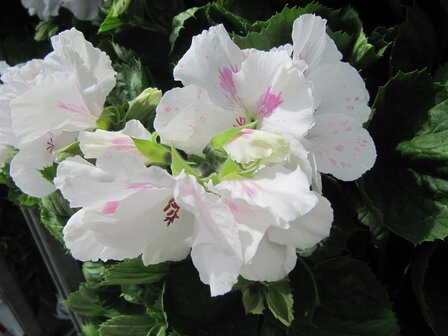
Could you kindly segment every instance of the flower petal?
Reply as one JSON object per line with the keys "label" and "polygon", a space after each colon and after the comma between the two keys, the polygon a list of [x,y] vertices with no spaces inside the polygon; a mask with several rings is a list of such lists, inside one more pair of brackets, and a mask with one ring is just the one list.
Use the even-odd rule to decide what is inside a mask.
{"label": "flower petal", "polygon": [[98,111],[92,111],[88,109],[86,102],[78,86],[77,81],[73,74],[65,73],[54,73],[53,75],[44,77],[36,86],[19,96],[11,102],[12,127],[14,131],[23,143],[31,142],[43,136],[47,133],[59,134],[63,131],[78,131],[87,128],[96,126],[95,122]]}
{"label": "flower petal", "polygon": [[191,47],[178,63],[174,70],[174,79],[182,81],[183,85],[193,84],[206,89],[212,101],[223,108],[230,108],[234,105],[228,100],[228,96],[233,94],[234,86],[232,75],[240,69],[243,58],[242,52],[230,38],[222,23],[205,31],[198,35],[193,37]]}
{"label": "flower petal", "polygon": [[241,275],[248,280],[257,281],[276,281],[282,279],[287,276],[294,267],[297,260],[296,250],[293,246],[281,245],[272,242],[265,236],[260,243],[256,254],[250,262],[243,265],[241,269]]}
{"label": "flower petal", "polygon": [[97,17],[99,8],[102,4],[102,0],[62,0],[62,6],[70,10],[74,15],[77,19],[84,20],[93,20]]}
{"label": "flower petal", "polygon": [[221,194],[234,200],[245,200],[248,204],[269,210],[275,219],[278,225],[284,227],[288,226],[287,222],[294,220],[299,216],[306,214],[315,206],[317,199],[313,192],[310,191],[310,186],[307,176],[298,168],[292,172],[281,166],[273,166],[264,168],[249,178],[242,178],[224,181],[214,187]]}
{"label": "flower petal", "polygon": [[176,187],[175,192],[175,200],[180,206],[194,214],[195,218],[195,235],[192,247],[191,255],[194,265],[198,269],[201,281],[210,285],[211,296],[221,295],[231,290],[232,286],[236,283],[242,261],[241,245],[238,234],[238,229],[231,211],[221,198],[211,193],[206,192],[203,187],[196,182],[193,177],[182,173],[179,177],[179,183]]}
{"label": "flower petal", "polygon": [[338,113],[350,115],[359,123],[363,123],[368,120],[370,113],[370,109],[368,105],[369,95],[364,82],[357,70],[348,63],[338,62],[337,63],[324,65],[320,67],[307,77],[313,82],[315,91],[320,99],[320,102],[316,110],[315,115],[327,113]]}
{"label": "flower petal", "polygon": [[292,246],[298,249],[306,249],[312,247],[318,243],[323,239],[329,236],[330,229],[333,221],[333,213],[331,205],[327,199],[316,193],[319,200],[315,207],[310,212],[290,223],[290,227],[288,229],[284,229],[276,227],[271,227],[268,231],[268,236],[271,241],[280,244]]}
{"label": "flower petal", "polygon": [[222,132],[236,124],[239,114],[230,111],[226,111],[213,104],[208,97],[207,92],[203,89],[193,85],[185,87],[173,89],[164,94],[157,108],[156,117],[154,123],[155,129],[160,136],[162,143],[168,144],[172,144],[177,148],[183,150],[187,153],[191,154],[202,155],[203,150],[214,136]]}
{"label": "flower petal", "polygon": [[361,124],[348,115],[340,114],[327,113],[316,116],[316,124],[309,133],[304,144],[307,149],[314,153],[319,171],[325,173],[329,173],[339,179],[346,181],[351,181],[358,178],[373,166],[376,158],[376,151],[374,143],[367,130],[363,129]]}
{"label": "flower petal", "polygon": [[98,204],[104,204],[111,201],[119,201],[141,190],[148,189],[173,188],[174,183],[174,178],[161,168],[152,166],[148,168],[134,156],[130,154],[122,152],[107,152],[97,160],[96,167],[80,157],[75,157],[66,159],[58,166],[57,175],[54,181],[57,188],[60,189],[66,199],[70,201],[70,207],[94,206]]}
{"label": "flower petal", "polygon": [[305,60],[309,67],[310,72],[322,65],[336,62],[342,60],[342,55],[338,50],[334,42],[326,33],[326,20],[312,14],[305,14],[302,15],[294,21],[293,26],[292,37],[294,49],[294,58],[301,60]]}

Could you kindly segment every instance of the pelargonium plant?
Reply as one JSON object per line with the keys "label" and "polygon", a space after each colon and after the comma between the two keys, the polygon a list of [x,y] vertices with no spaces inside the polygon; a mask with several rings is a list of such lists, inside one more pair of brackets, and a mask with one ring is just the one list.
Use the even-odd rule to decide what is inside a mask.
{"label": "pelargonium plant", "polygon": [[[0,62],[0,158],[16,186],[25,194],[46,200],[39,204],[43,221],[74,258],[83,262],[87,280],[67,301],[67,306],[93,318],[85,327],[84,335],[113,335],[114,328],[124,335],[266,335],[270,329],[276,335],[334,335],[338,329],[341,335],[398,335],[399,328],[387,295],[353,244],[366,242],[365,233],[373,238],[363,246],[380,248],[391,232],[415,244],[445,238],[448,232],[441,224],[426,235],[407,230],[396,219],[405,215],[406,199],[395,195],[398,188],[388,187],[392,175],[433,191],[434,180],[411,169],[402,170],[401,159],[430,161],[435,147],[427,146],[427,135],[436,130],[442,107],[435,106],[421,131],[406,124],[413,132],[381,133],[380,121],[388,111],[402,108],[394,99],[416,77],[428,81],[421,72],[399,73],[381,88],[368,86],[375,96],[374,109],[363,76],[385,57],[405,37],[383,27],[369,41],[360,26],[348,34],[333,27],[358,25],[357,14],[350,8],[338,11],[313,3],[304,8],[286,8],[266,21],[249,22],[219,2],[196,7],[172,16],[173,30],[149,14],[152,5],[139,6],[136,1],[114,1],[98,12],[102,2],[51,1],[22,1],[24,6],[44,20],[57,14],[60,6],[69,8],[79,20],[92,20],[99,14],[100,32],[123,42],[129,36],[129,50],[105,39],[92,45],[76,27],[51,36],[51,51],[42,58],[11,66]],[[169,31],[171,72],[148,71],[152,55],[136,59],[140,47],[131,41],[131,31],[142,24],[145,31]],[[48,220],[49,201],[72,208],[64,215],[57,211]],[[109,286],[119,285],[120,305],[110,307]],[[370,320],[369,325],[354,310],[349,312],[341,301],[347,300]],[[364,302],[358,306],[356,296],[372,296],[372,308]],[[434,99],[443,97],[441,86],[434,85]],[[416,280],[412,283],[423,291],[424,279]],[[93,279],[88,269],[95,269],[100,279]],[[205,17],[207,24],[199,29],[195,25]],[[427,218],[427,208],[415,218]],[[401,208],[391,209],[391,204],[403,204]],[[429,256],[418,265],[429,264]],[[143,15],[149,15],[147,26]]]}

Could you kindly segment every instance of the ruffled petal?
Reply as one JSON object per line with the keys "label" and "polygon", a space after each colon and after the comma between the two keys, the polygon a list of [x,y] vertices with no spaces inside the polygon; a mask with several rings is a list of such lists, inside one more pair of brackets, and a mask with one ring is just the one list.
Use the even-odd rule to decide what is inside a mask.
{"label": "ruffled petal", "polygon": [[368,120],[370,113],[370,109],[368,105],[369,95],[364,82],[357,70],[348,63],[338,62],[337,63],[324,65],[320,67],[307,77],[314,83],[315,92],[321,100],[316,110],[315,115],[330,113],[339,113],[349,115],[354,118],[357,122],[362,123]]}
{"label": "ruffled petal", "polygon": [[276,220],[277,224],[283,227],[288,227],[287,222],[294,220],[310,211],[317,202],[317,197],[310,190],[310,185],[307,177],[299,168],[293,171],[289,171],[281,166],[273,166],[264,168],[249,178],[241,178],[233,180],[225,180],[214,187],[223,195],[235,200],[243,200],[249,204],[264,209],[268,209]]}
{"label": "ruffled petal", "polygon": [[64,160],[58,167],[57,172],[57,176],[54,181],[56,186],[70,203],[70,207],[79,207],[94,206],[98,204],[104,204],[111,201],[119,201],[128,197],[133,194],[142,190],[158,189],[163,188],[173,188],[174,184],[174,178],[161,168],[152,166],[148,168],[134,156],[130,154],[122,152],[107,152],[97,160],[96,167],[78,156]]}
{"label": "ruffled petal", "polygon": [[331,205],[327,199],[316,193],[319,200],[315,207],[310,212],[290,223],[290,227],[287,229],[283,229],[276,227],[269,228],[268,232],[268,236],[271,241],[280,244],[292,246],[298,249],[306,249],[312,247],[318,243],[323,239],[329,236],[330,229],[333,221],[333,213]]}
{"label": "ruffled petal", "polygon": [[259,281],[275,281],[280,280],[287,276],[294,267],[297,260],[296,249],[291,246],[277,244],[272,242],[265,236],[260,243],[256,254],[250,262],[243,265],[241,269],[241,275],[248,280]]}
{"label": "ruffled petal", "polygon": [[164,94],[157,108],[154,124],[156,132],[160,135],[162,143],[171,144],[187,153],[191,154],[202,155],[203,150],[214,136],[235,125],[241,126],[237,124],[239,115],[236,112],[223,110],[211,102],[205,90],[193,85],[185,87],[173,89]]}
{"label": "ruffled petal", "polygon": [[28,9],[29,15],[36,15],[42,20],[48,20],[49,17],[58,15],[58,13],[62,0],[21,0],[23,6]]}
{"label": "ruffled petal", "polygon": [[232,75],[240,69],[243,58],[242,52],[230,38],[223,25],[221,24],[204,31],[199,35],[193,37],[191,47],[178,63],[174,70],[174,78],[181,81],[185,85],[193,84],[206,89],[212,101],[223,108],[232,108],[233,104],[229,99],[234,93],[235,88]]}
{"label": "ruffled petal", "polygon": [[292,37],[294,49],[294,58],[301,60],[305,60],[309,68],[309,72],[313,71],[323,64],[329,64],[342,60],[342,55],[338,50],[334,42],[326,33],[326,20],[312,14],[305,14],[302,15],[294,21],[293,26]]}
{"label": "ruffled petal", "polygon": [[231,290],[232,286],[236,283],[242,262],[241,244],[239,238],[237,225],[231,211],[221,198],[211,193],[206,192],[203,187],[196,182],[192,176],[181,174],[178,178],[179,183],[176,187],[175,192],[175,199],[179,206],[193,213],[195,217],[195,234],[191,254],[192,259],[195,266],[199,273],[201,281],[210,285],[211,296],[221,295]]}
{"label": "ruffled petal", "polygon": [[351,181],[357,179],[374,165],[376,157],[376,151],[374,143],[367,130],[363,129],[361,124],[348,115],[327,113],[316,116],[316,124],[306,137],[305,147],[315,155],[318,171],[325,173],[329,173],[339,179],[346,181]]}

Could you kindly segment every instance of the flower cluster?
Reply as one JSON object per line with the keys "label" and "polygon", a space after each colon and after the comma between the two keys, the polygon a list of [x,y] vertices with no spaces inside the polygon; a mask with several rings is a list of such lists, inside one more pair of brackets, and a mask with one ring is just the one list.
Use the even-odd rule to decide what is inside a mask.
{"label": "flower cluster", "polygon": [[[238,48],[221,24],[193,38],[192,45],[174,69],[174,77],[185,86],[167,91],[157,105],[153,135],[137,120],[129,120],[123,130],[115,132],[95,128],[106,97],[114,85],[114,74],[107,56],[93,47],[75,30],[63,32],[52,40],[54,51],[44,59],[3,70],[0,98],[2,123],[0,143],[19,149],[11,164],[11,177],[24,192],[40,197],[58,188],[73,208],[81,208],[68,222],[63,231],[65,243],[74,257],[80,260],[120,260],[141,256],[145,265],[181,260],[190,255],[202,281],[209,284],[212,296],[228,293],[240,275],[249,280],[272,281],[284,278],[294,267],[297,259],[296,250],[310,248],[328,236],[333,219],[332,206],[321,193],[320,173],[328,173],[343,181],[355,180],[373,166],[376,156],[374,143],[362,124],[369,118],[368,93],[358,72],[348,64],[341,61],[342,56],[325,31],[326,21],[314,15],[303,15],[294,22],[291,45],[284,45],[269,51]],[[63,160],[58,166],[54,186],[40,176],[38,170],[53,163],[55,150],[78,140],[84,157],[74,156]]]}

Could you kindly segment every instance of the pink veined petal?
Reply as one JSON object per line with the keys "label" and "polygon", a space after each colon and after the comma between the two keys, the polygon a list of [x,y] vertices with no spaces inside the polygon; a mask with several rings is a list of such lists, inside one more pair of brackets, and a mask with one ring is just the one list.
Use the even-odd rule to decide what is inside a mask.
{"label": "pink veined petal", "polygon": [[211,296],[221,295],[231,290],[232,286],[237,282],[237,278],[239,274],[243,256],[242,255],[241,244],[238,234],[238,227],[231,211],[221,198],[214,194],[206,192],[203,187],[196,182],[193,177],[183,173],[178,176],[178,184],[175,190],[175,199],[179,206],[191,212],[195,217],[195,234],[193,238],[191,255],[194,265],[198,269],[201,281],[210,285]]}
{"label": "pink veined petal", "polygon": [[243,58],[242,52],[230,38],[223,25],[218,25],[209,29],[194,37],[190,48],[187,52],[181,59],[174,70],[174,79],[181,80],[184,85],[193,84],[206,89],[212,101],[221,107],[227,109],[231,109],[234,104],[231,99],[234,91],[233,73],[239,71]]}
{"label": "pink veined petal", "polygon": [[368,105],[369,95],[364,82],[357,70],[348,63],[340,62],[321,66],[307,77],[313,82],[316,95],[320,98],[320,102],[316,110],[315,115],[330,113],[339,113],[349,115],[354,118],[357,122],[362,123],[368,120],[370,113],[370,109]]}
{"label": "pink veined petal", "polygon": [[185,151],[190,154],[202,155],[203,150],[214,136],[237,124],[241,115],[234,111],[224,110],[212,103],[208,97],[207,92],[203,88],[192,85],[182,88],[176,88],[171,90],[164,94],[157,108],[154,124],[155,129],[160,136],[162,143],[168,144],[172,144],[177,148]]}
{"label": "pink veined petal", "polygon": [[329,173],[339,179],[346,181],[351,181],[358,178],[373,166],[376,158],[376,151],[374,143],[367,130],[363,129],[361,124],[348,115],[327,113],[316,116],[316,124],[306,137],[305,147],[315,155],[318,171],[325,173]]}

